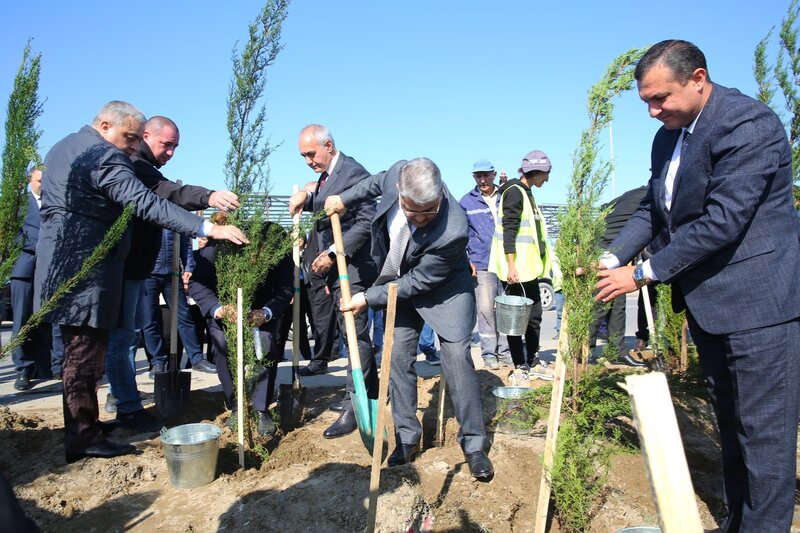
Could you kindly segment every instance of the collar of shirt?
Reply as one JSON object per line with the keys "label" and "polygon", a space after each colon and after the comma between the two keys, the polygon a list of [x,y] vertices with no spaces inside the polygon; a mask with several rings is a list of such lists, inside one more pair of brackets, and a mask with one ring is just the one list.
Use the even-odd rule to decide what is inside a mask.
{"label": "collar of shirt", "polygon": [[36,202],[37,202],[38,207],[41,208],[41,195],[38,195],[32,191],[31,192],[31,193],[34,197]]}
{"label": "collar of shirt", "polygon": [[326,169],[325,172],[327,172],[328,176],[329,179],[332,174],[333,170],[335,167],[338,161],[340,153],[340,151],[336,150],[336,152],[331,161],[329,165]]}
{"label": "collar of shirt", "polygon": [[[405,215],[400,208],[399,199],[389,210],[387,214],[388,231],[389,235],[390,243],[397,237],[401,229],[404,224],[409,224],[408,218]],[[412,235],[417,227],[410,225],[410,231]]]}

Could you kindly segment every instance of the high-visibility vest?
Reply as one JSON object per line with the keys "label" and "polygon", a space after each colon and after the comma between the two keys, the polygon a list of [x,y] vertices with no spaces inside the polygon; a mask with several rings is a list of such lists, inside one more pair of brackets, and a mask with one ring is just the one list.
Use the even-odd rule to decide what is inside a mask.
{"label": "high-visibility vest", "polygon": [[[547,232],[543,217],[537,205],[536,209],[527,198],[528,194],[521,186],[514,184],[504,191],[499,203],[497,220],[491,246],[488,270],[495,273],[501,281],[507,281],[508,267],[503,244],[503,218],[505,193],[513,187],[518,188],[523,198],[523,209],[515,241],[514,265],[518,273],[520,282],[525,282],[549,275],[551,267],[551,261],[549,248],[544,241],[540,249],[539,236],[546,241]],[[545,253],[540,253],[543,248]],[[539,229],[537,236],[537,225]]]}

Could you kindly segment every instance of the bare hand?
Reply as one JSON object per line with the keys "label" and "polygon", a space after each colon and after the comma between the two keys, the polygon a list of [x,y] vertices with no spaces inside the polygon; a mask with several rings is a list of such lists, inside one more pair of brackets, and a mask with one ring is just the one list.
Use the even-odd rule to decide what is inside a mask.
{"label": "bare hand", "polygon": [[473,278],[477,278],[477,269],[474,263],[470,262],[471,274]]}
{"label": "bare hand", "polygon": [[291,216],[294,216],[302,211],[305,203],[308,197],[308,192],[301,190],[291,196],[289,202],[289,212]]}
{"label": "bare hand", "polygon": [[515,284],[519,282],[519,275],[514,264],[510,263],[508,268],[507,279],[508,284]]}
{"label": "bare hand", "polygon": [[345,207],[338,195],[332,195],[327,198],[325,202],[324,207],[327,215],[329,216],[334,213],[340,213],[344,211]]}
{"label": "bare hand", "polygon": [[190,278],[192,277],[192,272],[183,272],[182,276],[183,288],[184,286],[184,291],[188,291],[188,287]]}
{"label": "bare hand", "polygon": [[223,190],[221,191],[214,191],[210,196],[208,202],[210,207],[214,207],[224,211],[229,211],[237,208],[240,206],[237,195],[229,191]]}
{"label": "bare hand", "polygon": [[632,276],[635,266],[626,266],[608,270],[600,270],[598,273],[599,280],[595,286],[598,292],[595,298],[598,301],[608,302],[621,295],[636,291],[638,288]]}
{"label": "bare hand", "polygon": [[249,243],[249,241],[241,230],[235,226],[231,225],[227,225],[221,226],[214,224],[208,236],[217,240],[227,240],[239,245]]}
{"label": "bare hand", "polygon": [[[582,267],[578,267],[575,271],[575,275],[577,276],[581,276],[587,273],[587,270]],[[599,261],[596,266],[596,270],[598,271],[607,270],[607,268],[603,262]]]}
{"label": "bare hand", "polygon": [[237,315],[235,307],[232,305],[225,305],[219,308],[218,308],[214,315],[214,318],[232,323],[235,323],[237,320]]}
{"label": "bare hand", "polygon": [[317,256],[312,263],[311,270],[316,273],[323,274],[327,273],[334,264],[333,260],[330,258],[328,252],[324,251]]}
{"label": "bare hand", "polygon": [[343,299],[340,299],[340,308],[342,312],[352,311],[355,317],[364,312],[367,308],[367,302],[365,298],[365,294],[362,292],[352,295],[349,306],[346,306],[343,301]]}
{"label": "bare hand", "polygon": [[263,325],[266,321],[265,313],[262,308],[255,310],[251,310],[248,314],[248,322],[251,327],[259,327]]}

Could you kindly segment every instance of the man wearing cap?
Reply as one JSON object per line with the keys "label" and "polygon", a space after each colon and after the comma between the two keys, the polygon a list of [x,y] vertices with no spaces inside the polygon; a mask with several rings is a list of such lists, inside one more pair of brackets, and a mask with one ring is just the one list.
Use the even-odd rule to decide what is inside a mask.
{"label": "man wearing cap", "polygon": [[497,223],[497,204],[499,199],[498,188],[494,182],[496,175],[495,168],[491,162],[485,159],[479,159],[473,166],[473,176],[477,185],[461,198],[459,203],[466,213],[469,228],[468,253],[472,275],[475,282],[475,292],[477,308],[477,319],[483,360],[487,368],[498,369],[501,361],[504,365],[511,365],[510,353],[506,336],[497,332],[495,325],[494,306],[495,297],[502,293],[502,287],[495,273],[488,271],[489,257],[494,230]]}
{"label": "man wearing cap", "polygon": [[531,372],[532,376],[548,380],[553,380],[553,372],[547,370],[546,365],[538,365],[531,371],[538,354],[542,310],[538,278],[551,270],[550,251],[546,244],[547,233],[543,217],[531,193],[531,186],[541,187],[549,178],[551,163],[547,155],[538,149],[526,154],[519,169],[520,178],[510,180],[501,187],[496,228],[493,236],[488,269],[500,279],[507,294],[527,297],[534,302],[525,333],[525,341],[527,349],[527,359],[523,354],[521,336],[508,336],[508,342],[515,367]]}

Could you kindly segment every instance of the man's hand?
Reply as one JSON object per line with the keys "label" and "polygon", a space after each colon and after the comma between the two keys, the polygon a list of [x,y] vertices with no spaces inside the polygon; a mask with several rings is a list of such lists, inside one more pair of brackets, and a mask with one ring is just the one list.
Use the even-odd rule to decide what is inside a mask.
{"label": "man's hand", "polygon": [[248,314],[248,322],[251,327],[259,327],[263,325],[266,321],[266,317],[265,313],[263,309],[257,309],[255,310],[251,310]]}
{"label": "man's hand", "polygon": [[210,207],[214,207],[224,211],[229,211],[237,208],[240,206],[237,195],[229,191],[223,190],[221,191],[214,191],[210,196],[208,202]]}
{"label": "man's hand", "polygon": [[508,266],[507,280],[508,284],[515,284],[519,282],[519,275],[514,264],[510,263]]}
{"label": "man's hand", "polygon": [[598,301],[608,302],[621,295],[636,291],[638,288],[632,276],[635,266],[624,266],[608,270],[601,270],[597,273],[600,279],[595,286],[598,292],[595,298]]}
{"label": "man's hand", "polygon": [[324,205],[324,207],[327,217],[334,213],[341,213],[344,211],[345,207],[338,195],[332,195],[327,198]]}
{"label": "man's hand", "polygon": [[316,273],[323,274],[327,273],[333,265],[334,261],[329,257],[328,251],[323,251],[313,261],[311,266],[311,270]]}
{"label": "man's hand", "polygon": [[305,203],[309,193],[304,190],[301,190],[291,196],[289,202],[289,212],[291,216],[294,216],[302,211],[303,207]]}
{"label": "man's hand", "polygon": [[237,319],[236,310],[233,305],[225,305],[217,309],[214,315],[214,318],[232,323],[235,323]]}
{"label": "man's hand", "polygon": [[343,299],[340,299],[340,310],[343,312],[352,311],[355,316],[359,316],[358,315],[366,310],[368,306],[365,298],[365,294],[363,292],[352,295],[349,307],[344,305]]}
{"label": "man's hand", "polygon": [[[575,271],[575,275],[577,276],[581,276],[585,274],[586,270],[582,267],[578,267]],[[607,270],[607,268],[603,262],[599,261],[596,267],[597,272],[598,271]]]}
{"label": "man's hand", "polygon": [[235,226],[231,225],[224,225],[222,226],[214,224],[208,236],[217,240],[227,240],[239,245],[249,243],[249,241],[241,230]]}
{"label": "man's hand", "polygon": [[184,286],[184,291],[188,291],[188,287],[190,278],[192,277],[192,272],[183,272],[182,276],[183,288]]}
{"label": "man's hand", "polygon": [[471,274],[473,278],[477,278],[477,269],[474,263],[470,262]]}

